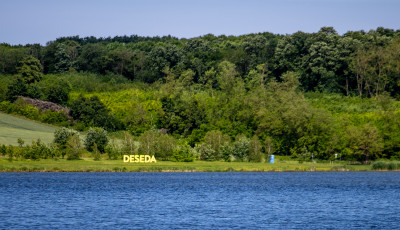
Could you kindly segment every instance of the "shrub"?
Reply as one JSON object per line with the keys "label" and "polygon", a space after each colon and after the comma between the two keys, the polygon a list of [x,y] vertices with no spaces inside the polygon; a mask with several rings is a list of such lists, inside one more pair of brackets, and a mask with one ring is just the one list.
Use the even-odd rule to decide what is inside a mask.
{"label": "shrub", "polygon": [[[121,151],[119,146],[118,145],[117,141],[115,139],[111,139],[111,140],[108,145],[107,145],[105,150],[108,155],[109,159],[118,159],[121,155]],[[124,154],[129,154],[128,152],[124,152]],[[133,153],[132,151],[131,155]]]}
{"label": "shrub", "polygon": [[122,152],[125,154],[132,154],[136,153],[137,149],[138,146],[135,143],[133,136],[128,133],[129,132],[124,131],[123,133],[122,144]]}
{"label": "shrub", "polygon": [[102,127],[108,130],[112,131],[119,130],[123,128],[123,124],[111,114],[104,104],[100,100],[97,96],[90,97],[92,98],[88,99],[81,95],[77,99],[73,101],[70,110],[70,115],[76,120],[85,124],[97,127]]}
{"label": "shrub", "polygon": [[16,100],[18,97],[19,96],[25,96],[27,92],[27,86],[22,78],[19,77],[15,79],[8,85],[6,95],[6,99],[12,102]]}
{"label": "shrub", "polygon": [[215,151],[211,146],[211,145],[204,143],[200,144],[202,145],[195,146],[197,147],[196,149],[200,156],[201,161],[202,160],[209,161],[214,161],[216,160],[216,156]]}
{"label": "shrub", "polygon": [[100,152],[103,153],[105,152],[105,148],[107,145],[109,140],[107,134],[107,133],[103,128],[99,128],[95,127],[97,128],[90,128],[86,136],[85,143],[84,141],[85,148],[89,151],[93,151],[93,147],[95,143],[97,147]]}
{"label": "shrub", "polygon": [[389,162],[377,161],[379,162],[374,162],[371,167],[374,170],[396,170],[400,169],[400,162]]}
{"label": "shrub", "polygon": [[23,152],[22,155],[25,159],[33,159],[31,160],[45,159],[51,156],[51,151],[49,147],[39,139],[36,141],[33,140],[31,145],[30,146],[28,145],[22,148],[20,146],[20,150],[21,148]]}
{"label": "shrub", "polygon": [[223,160],[227,162],[230,162],[232,159],[232,151],[233,147],[231,145],[227,144],[226,144],[222,146],[221,147],[221,151]]}
{"label": "shrub", "polygon": [[60,150],[63,159],[66,154],[67,142],[69,141],[70,137],[74,136],[78,136],[78,133],[75,131],[74,130],[63,127],[64,128],[59,129],[54,132],[54,140],[53,142],[57,145],[59,152]]}
{"label": "shrub", "polygon": [[55,83],[49,86],[46,93],[47,95],[47,100],[55,103],[65,105],[67,102],[69,98],[69,94],[71,90],[71,88],[70,84],[66,81],[62,79]]}
{"label": "shrub", "polygon": [[233,144],[232,153],[233,157],[238,161],[247,161],[249,156],[249,151],[250,143],[249,139],[244,136],[240,135],[237,138],[236,142]]}
{"label": "shrub", "polygon": [[6,154],[7,148],[3,143],[0,147],[0,155],[5,156]]}
{"label": "shrub", "polygon": [[248,160],[254,162],[261,162],[262,160],[262,149],[261,145],[257,136],[253,136],[253,137],[250,143],[249,150],[249,155]]}
{"label": "shrub", "polygon": [[65,124],[68,122],[68,118],[66,113],[64,111],[56,112],[58,111],[49,110],[45,110],[41,115],[41,121],[51,124]]}
{"label": "shrub", "polygon": [[54,140],[53,142],[61,146],[66,146],[66,145],[68,141],[71,136],[76,136],[79,134],[74,130],[63,127],[62,128],[55,131],[54,134]]}
{"label": "shrub", "polygon": [[93,146],[93,151],[92,153],[95,161],[99,161],[101,158],[101,154],[98,148],[96,143],[94,143]]}
{"label": "shrub", "polygon": [[73,135],[69,137],[66,146],[66,151],[67,159],[70,160],[76,160],[81,158],[83,152],[80,139],[77,135]]}
{"label": "shrub", "polygon": [[[230,143],[230,137],[227,135],[222,134],[222,132],[218,130],[215,130],[207,132],[204,138],[205,139],[204,143],[212,150],[214,156],[204,156],[205,158],[203,159],[214,160],[218,160],[222,158],[221,146]],[[208,150],[208,155],[212,152]]]}
{"label": "shrub", "polygon": [[172,161],[177,162],[190,162],[194,161],[194,157],[190,146],[186,143],[177,147],[174,151],[172,157]]}

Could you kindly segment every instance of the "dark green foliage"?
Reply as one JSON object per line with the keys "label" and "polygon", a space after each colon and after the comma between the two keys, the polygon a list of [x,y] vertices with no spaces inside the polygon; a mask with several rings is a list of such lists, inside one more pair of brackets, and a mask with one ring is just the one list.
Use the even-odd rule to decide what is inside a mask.
{"label": "dark green foliage", "polygon": [[371,167],[373,171],[374,170],[399,170],[400,168],[400,162],[393,162],[377,161],[379,162],[374,162]]}
{"label": "dark green foliage", "polygon": [[0,154],[1,156],[5,156],[6,155],[7,147],[3,144],[1,145],[0,146]]}
{"label": "dark green foliage", "polygon": [[47,87],[46,91],[47,97],[47,101],[49,101],[53,102],[57,104],[65,105],[68,102],[69,98],[69,94],[71,90],[71,86],[70,85],[67,81],[63,80],[60,80]]}
{"label": "dark green foliage", "polygon": [[113,131],[118,130],[122,128],[121,122],[114,117],[100,100],[97,96],[94,96],[89,99],[84,97],[85,96],[80,95],[78,99],[74,100],[70,108],[70,115],[77,121],[85,123],[87,126],[102,127],[108,130]]}
{"label": "dark green foliage", "polygon": [[27,87],[26,96],[30,98],[39,99],[41,99],[43,97],[43,93],[41,87],[40,89],[37,85],[33,84],[32,84]]}
{"label": "dark green foliage", "polygon": [[23,96],[27,95],[27,86],[23,79],[19,77],[17,77],[9,84],[7,88],[6,99],[12,102],[16,100],[18,97],[19,96]]}
{"label": "dark green foliage", "polygon": [[96,148],[100,153],[104,153],[105,152],[105,148],[107,145],[109,141],[109,139],[107,135],[107,133],[104,129],[95,127],[97,128],[90,128],[88,132],[87,133],[86,138],[84,143],[85,147],[88,151],[94,151],[94,146],[96,143]]}
{"label": "dark green foliage", "polygon": [[54,132],[54,141],[53,141],[56,145],[61,153],[63,159],[64,157],[71,148],[69,147],[72,147],[68,144],[70,139],[75,136],[78,136],[78,133],[75,131],[74,130],[63,127],[64,128],[59,129]]}
{"label": "dark green foliage", "polygon": [[[124,147],[130,152],[151,154],[162,160],[170,160],[174,152],[176,139],[184,139],[191,146],[196,146],[197,157],[204,160],[216,160],[261,161],[265,154],[287,155],[308,162],[312,153],[316,159],[331,160],[335,153],[341,154],[343,159],[363,161],[382,158],[393,159],[400,158],[400,123],[398,118],[400,91],[400,31],[381,28],[367,32],[357,31],[340,35],[331,27],[324,27],[315,33],[298,32],[288,35],[278,35],[263,33],[238,36],[215,36],[211,34],[191,39],[179,39],[171,37],[152,37],[126,36],[113,38],[75,37],[60,38],[46,45],[18,46],[0,45],[0,73],[16,74],[20,71],[20,79],[8,76],[0,76],[0,100],[13,101],[20,95],[49,100],[70,107],[74,127],[83,131],[90,127],[102,127],[109,131],[124,129],[139,137],[139,144],[135,145],[133,139]],[[19,101],[13,103],[1,101],[0,110],[51,123],[68,124],[66,116],[60,113],[40,111]],[[45,73],[64,73],[40,76],[40,64],[38,60],[42,61]],[[76,98],[76,92],[98,96]],[[240,134],[244,134],[233,143],[228,143]],[[70,94],[75,100],[68,102]],[[115,157],[112,150],[108,157]],[[107,106],[101,102],[107,101]]]}

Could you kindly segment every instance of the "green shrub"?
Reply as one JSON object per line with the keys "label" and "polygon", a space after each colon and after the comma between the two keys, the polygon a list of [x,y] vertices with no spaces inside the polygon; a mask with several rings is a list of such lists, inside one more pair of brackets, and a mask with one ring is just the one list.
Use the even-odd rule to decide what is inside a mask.
{"label": "green shrub", "polygon": [[76,160],[81,158],[83,151],[81,144],[80,138],[76,135],[73,135],[69,137],[66,145],[66,151],[67,159],[70,160]]}
{"label": "green shrub", "polygon": [[172,157],[172,161],[177,162],[190,162],[194,161],[194,157],[190,147],[189,145],[185,143],[177,147],[173,153]]}
{"label": "green shrub", "polygon": [[1,145],[0,146],[0,155],[5,156],[6,155],[7,147],[3,144]]}
{"label": "green shrub", "polygon": [[101,154],[105,152],[105,148],[107,145],[109,140],[107,134],[107,133],[103,128],[99,128],[95,127],[97,128],[90,128],[86,136],[85,143],[84,141],[85,148],[89,151],[93,151],[93,147],[95,143],[97,147]]}
{"label": "green shrub", "polygon": [[[115,160],[121,157],[121,151],[119,146],[116,140],[113,137],[106,147],[105,151],[110,159],[114,159]],[[129,154],[128,152],[124,152],[124,154]]]}
{"label": "green shrub", "polygon": [[77,99],[73,101],[70,109],[70,115],[76,120],[88,126],[101,127],[105,128],[107,130],[112,131],[119,130],[123,129],[123,124],[119,120],[115,118],[97,96],[94,96],[90,98],[86,98],[81,95]]}
{"label": "green shrub", "polygon": [[70,85],[66,80],[62,79],[55,83],[54,83],[47,88],[46,93],[46,97],[47,101],[50,101],[59,104],[64,105],[68,102],[69,98],[69,94],[71,90],[71,86]]}
{"label": "green shrub", "polygon": [[27,86],[26,84],[22,78],[19,77],[15,79],[8,85],[6,95],[6,99],[12,102],[15,101],[18,97],[19,96],[25,96],[27,93]]}
{"label": "green shrub", "polygon": [[371,167],[373,171],[374,170],[399,170],[400,168],[400,162],[391,162],[377,161],[379,162],[374,162]]}
{"label": "green shrub", "polygon": [[244,136],[240,135],[241,136],[238,136],[236,141],[233,145],[232,152],[233,157],[238,161],[247,161],[249,156],[249,153],[250,143],[249,139]]}
{"label": "green shrub", "polygon": [[30,159],[34,160],[43,159],[49,158],[51,155],[51,151],[49,147],[39,139],[36,141],[33,140],[31,146],[27,145],[19,148],[22,150],[22,157],[24,157],[26,159]]}
{"label": "green shrub", "polygon": [[52,141],[60,146],[66,146],[66,145],[68,141],[71,136],[76,136],[79,134],[74,130],[70,129],[63,127],[62,128],[55,131],[54,134],[54,141]]}
{"label": "green shrub", "polygon": [[201,160],[210,161],[214,161],[216,160],[216,156],[215,151],[209,144],[203,143],[203,144],[196,146],[196,151],[199,153],[200,157]]}
{"label": "green shrub", "polygon": [[58,111],[49,110],[45,110],[41,115],[41,121],[51,124],[65,124],[68,122],[68,118],[66,113],[64,111],[56,112]]}
{"label": "green shrub", "polygon": [[92,149],[93,150],[92,153],[93,157],[95,161],[99,161],[101,158],[101,154],[98,148],[96,143],[94,143]]}
{"label": "green shrub", "polygon": [[66,154],[67,143],[71,136],[78,136],[78,133],[75,131],[74,130],[63,127],[64,128],[59,129],[54,132],[54,141],[53,141],[57,146],[57,147],[61,154],[61,155],[63,159]]}
{"label": "green shrub", "polygon": [[221,148],[222,157],[224,161],[229,162],[232,160],[232,151],[233,147],[229,144],[224,144],[226,145],[222,145]]}

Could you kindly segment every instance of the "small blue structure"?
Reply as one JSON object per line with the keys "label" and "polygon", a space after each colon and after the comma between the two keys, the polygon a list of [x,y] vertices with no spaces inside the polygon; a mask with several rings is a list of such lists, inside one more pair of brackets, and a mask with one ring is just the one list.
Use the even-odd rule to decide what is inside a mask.
{"label": "small blue structure", "polygon": [[271,154],[269,163],[274,164],[274,155],[272,155]]}

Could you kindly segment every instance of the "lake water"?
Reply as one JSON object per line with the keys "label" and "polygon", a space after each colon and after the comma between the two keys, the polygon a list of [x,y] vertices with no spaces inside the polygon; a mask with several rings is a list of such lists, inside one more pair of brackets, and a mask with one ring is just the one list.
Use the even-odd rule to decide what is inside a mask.
{"label": "lake water", "polygon": [[334,229],[400,229],[400,172],[295,172],[231,173],[222,173],[0,173],[0,229],[178,229]]}

